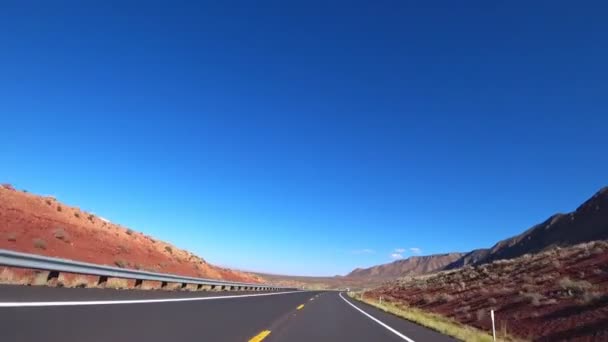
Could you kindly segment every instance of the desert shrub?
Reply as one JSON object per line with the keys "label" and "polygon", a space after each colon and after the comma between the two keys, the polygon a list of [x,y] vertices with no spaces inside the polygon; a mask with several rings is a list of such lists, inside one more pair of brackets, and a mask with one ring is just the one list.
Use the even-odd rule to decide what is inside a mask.
{"label": "desert shrub", "polygon": [[524,284],[534,284],[535,282],[534,278],[532,276],[528,275],[525,275],[521,278]]}
{"label": "desert shrub", "polygon": [[46,204],[48,205],[52,205],[52,203],[51,199],[45,199]]}
{"label": "desert shrub", "polygon": [[541,301],[545,298],[542,294],[538,293],[525,293],[521,295],[534,306],[538,306],[541,305]]}
{"label": "desert shrub", "polygon": [[528,292],[529,293],[534,292],[537,288],[537,286],[535,285],[529,284],[525,284],[521,286],[521,288],[524,292]]}
{"label": "desert shrub", "polygon": [[7,234],[7,240],[13,242],[15,242],[17,239],[16,233],[12,232]]}
{"label": "desert shrub", "polygon": [[61,205],[58,205],[56,209],[58,212],[62,212],[62,208]]}
{"label": "desert shrub", "polygon": [[173,249],[169,246],[165,246],[164,249],[170,254],[174,253],[173,252]]}
{"label": "desert shrub", "polygon": [[476,311],[476,315],[477,321],[481,321],[485,318],[487,313],[486,314],[486,309],[479,309]]}
{"label": "desert shrub", "polygon": [[80,218],[80,213],[78,212],[74,212],[74,216],[77,218]]}
{"label": "desert shrub", "polygon": [[588,291],[582,294],[580,299],[583,304],[588,304],[594,302],[599,299],[602,298],[602,295],[596,292],[592,292]]}
{"label": "desert shrub", "polygon": [[587,281],[581,280],[579,281],[573,280],[568,277],[565,277],[559,280],[559,285],[562,289],[567,290],[569,294],[580,295],[584,294],[588,290],[592,288],[592,284]]}
{"label": "desert shrub", "polygon": [[468,305],[466,306],[462,306],[455,309],[455,312],[462,313],[466,313],[470,311],[471,307]]}
{"label": "desert shrub", "polygon": [[69,238],[68,235],[63,228],[56,228],[53,233],[54,237],[65,242],[69,242]]}
{"label": "desert shrub", "polygon": [[92,222],[94,221],[95,216],[92,214],[88,214],[87,219]]}
{"label": "desert shrub", "polygon": [[429,294],[424,294],[421,298],[420,300],[421,304],[432,304],[434,301],[435,303],[435,297]]}
{"label": "desert shrub", "polygon": [[47,248],[47,244],[45,240],[38,238],[34,239],[33,238],[33,243],[34,247],[40,249],[44,250]]}
{"label": "desert shrub", "polygon": [[121,268],[123,268],[127,267],[128,263],[125,260],[119,259],[114,261],[115,265]]}
{"label": "desert shrub", "polygon": [[446,293],[441,293],[443,294],[439,295],[439,298],[438,298],[441,303],[447,303],[453,300],[454,298],[455,297]]}
{"label": "desert shrub", "polygon": [[127,229],[126,232],[127,235],[133,235],[134,231],[130,229]]}

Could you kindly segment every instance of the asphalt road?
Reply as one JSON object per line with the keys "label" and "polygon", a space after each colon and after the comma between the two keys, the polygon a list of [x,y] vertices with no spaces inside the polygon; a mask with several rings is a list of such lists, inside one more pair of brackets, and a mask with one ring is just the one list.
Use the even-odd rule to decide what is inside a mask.
{"label": "asphalt road", "polygon": [[408,341],[455,341],[448,337],[393,316],[334,292],[234,293],[135,291],[121,291],[86,289],[57,289],[53,288],[0,286],[0,341],[79,341],[148,341],[241,341],[287,341],[291,342],[306,341],[332,342],[339,341],[371,341],[375,342]]}

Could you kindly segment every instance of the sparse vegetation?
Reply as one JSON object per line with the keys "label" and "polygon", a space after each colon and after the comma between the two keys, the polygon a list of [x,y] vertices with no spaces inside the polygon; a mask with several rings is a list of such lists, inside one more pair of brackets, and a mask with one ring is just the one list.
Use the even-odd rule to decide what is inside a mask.
{"label": "sparse vegetation", "polygon": [[[464,341],[489,342],[493,341],[492,336],[480,330],[462,324],[443,316],[432,313],[426,312],[416,308],[403,306],[388,302],[381,304],[366,297],[360,300],[360,296],[353,293],[349,293],[350,297],[364,302],[377,308],[429,328]],[[507,336],[502,336],[504,340],[512,340]]]}
{"label": "sparse vegetation", "polygon": [[571,295],[582,295],[588,290],[592,288],[592,284],[587,281],[579,281],[573,280],[568,277],[563,277],[565,278],[560,279],[559,284],[560,287],[565,290]]}
{"label": "sparse vegetation", "polygon": [[166,246],[164,247],[165,251],[166,251],[170,254],[174,253],[173,252],[173,250],[170,246]]}
{"label": "sparse vegetation", "polygon": [[58,205],[56,209],[58,212],[62,212],[62,206],[60,205]]}
{"label": "sparse vegetation", "polygon": [[[424,310],[486,331],[491,330],[490,309],[495,310],[499,318],[496,324],[497,330],[507,332],[507,327],[511,327],[510,334],[530,339],[560,340],[581,334],[579,327],[587,327],[592,331],[608,331],[596,328],[603,322],[605,304],[608,300],[607,289],[608,272],[603,268],[608,257],[607,241],[596,241],[589,243],[553,249],[513,259],[497,261],[479,266],[467,267],[420,276],[409,276],[367,291],[366,295],[370,298],[384,297],[385,301],[400,308]],[[554,322],[557,318],[565,324],[549,325],[540,322]],[[584,253],[602,249],[603,253]],[[586,333],[581,333],[586,337],[593,336]]]}
{"label": "sparse vegetation", "polygon": [[16,242],[17,241],[17,237],[16,233],[12,232],[11,232],[7,234],[7,240],[12,242]]}
{"label": "sparse vegetation", "polygon": [[128,264],[125,260],[119,259],[117,260],[115,260],[115,265],[118,267],[122,268],[126,268]]}
{"label": "sparse vegetation", "polygon": [[133,235],[134,231],[130,229],[127,229],[126,232],[127,235]]}
{"label": "sparse vegetation", "polygon": [[76,218],[80,218],[80,213],[76,211],[75,213],[74,211],[74,215]]}
{"label": "sparse vegetation", "polygon": [[538,293],[525,293],[521,295],[527,300],[534,306],[538,306],[542,304],[541,301],[545,298],[542,294]]}
{"label": "sparse vegetation", "polygon": [[54,237],[67,243],[68,241],[69,243],[69,237],[68,235],[63,228],[58,228],[53,231],[53,233]]}
{"label": "sparse vegetation", "polygon": [[40,249],[44,250],[47,248],[47,244],[45,240],[39,238],[35,238],[34,240],[33,238],[33,243],[34,247]]}
{"label": "sparse vegetation", "polygon": [[451,302],[454,298],[455,297],[446,293],[442,293],[438,298],[440,302],[445,303]]}

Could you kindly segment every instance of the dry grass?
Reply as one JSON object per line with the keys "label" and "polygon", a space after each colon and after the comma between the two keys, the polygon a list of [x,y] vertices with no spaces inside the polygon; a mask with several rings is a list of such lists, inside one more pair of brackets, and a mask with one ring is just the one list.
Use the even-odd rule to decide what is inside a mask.
{"label": "dry grass", "polygon": [[[490,334],[475,328],[467,326],[448,318],[437,314],[426,312],[416,308],[403,306],[388,302],[384,302],[380,304],[375,300],[363,297],[352,292],[347,293],[352,298],[359,300],[384,311],[413,322],[434,330],[446,335],[451,336],[460,340],[470,342],[492,342],[493,338]],[[505,334],[501,338],[502,341],[521,341]],[[478,318],[483,315],[478,313]]]}
{"label": "dry grass", "polygon": [[47,285],[47,282],[48,276],[50,272],[48,271],[38,271],[40,272],[36,272],[33,279],[31,283],[31,285],[38,286],[42,286]]}
{"label": "dry grass", "polygon": [[21,285],[26,285],[28,284],[28,280],[15,274],[11,269],[5,267],[1,269],[0,274],[0,283],[4,284]]}
{"label": "dry grass", "polygon": [[588,290],[592,288],[592,284],[587,281],[579,281],[573,280],[568,277],[565,277],[559,280],[559,286],[563,289],[568,291],[574,294],[583,294]]}
{"label": "dry grass", "polygon": [[13,242],[17,241],[17,237],[16,233],[12,232],[7,234],[7,240]]}
{"label": "dry grass", "polygon": [[70,241],[68,234],[67,234],[63,228],[58,228],[53,231],[53,235],[54,237],[67,243]]}
{"label": "dry grass", "polygon": [[47,248],[47,244],[45,240],[39,238],[35,238],[34,240],[33,238],[33,243],[34,247],[38,248],[39,249],[45,250]]}
{"label": "dry grass", "polygon": [[114,262],[116,266],[122,268],[126,268],[128,266],[128,262],[124,261],[126,260],[119,259],[118,260],[114,260],[116,261]]}
{"label": "dry grass", "polygon": [[109,278],[107,282],[106,282],[104,286],[105,288],[118,289],[128,289],[129,287],[129,282],[127,279],[115,278]]}

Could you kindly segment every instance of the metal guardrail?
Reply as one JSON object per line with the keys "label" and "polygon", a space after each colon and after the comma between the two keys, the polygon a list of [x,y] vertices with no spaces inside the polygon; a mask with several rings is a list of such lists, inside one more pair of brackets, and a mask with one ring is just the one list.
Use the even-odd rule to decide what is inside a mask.
{"label": "metal guardrail", "polygon": [[208,286],[212,289],[229,290],[254,290],[259,291],[282,290],[292,290],[295,288],[290,288],[266,284],[233,282],[228,281],[199,278],[120,268],[70,260],[43,256],[0,249],[0,266],[5,266],[50,271],[49,275],[49,279],[58,277],[60,273],[69,273],[96,276],[100,276],[99,283],[105,282],[109,278],[115,278],[136,279],[136,286],[141,285],[143,281],[156,281],[161,282],[163,287],[170,283],[181,283],[183,288],[190,284],[198,285],[198,290],[204,286]]}

